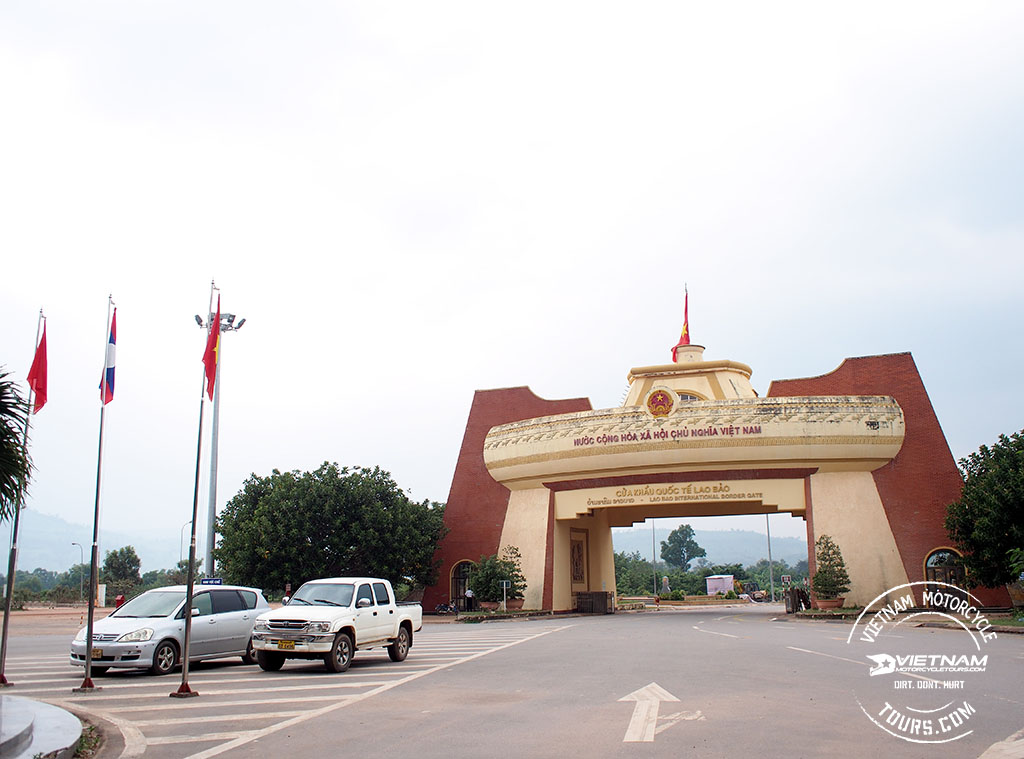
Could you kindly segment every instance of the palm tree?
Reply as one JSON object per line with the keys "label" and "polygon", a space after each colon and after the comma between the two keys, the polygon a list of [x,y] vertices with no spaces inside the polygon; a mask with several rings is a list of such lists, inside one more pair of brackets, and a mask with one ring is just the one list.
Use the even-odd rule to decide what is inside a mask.
{"label": "palm tree", "polygon": [[9,379],[9,373],[0,371],[0,522],[13,516],[15,507],[27,485],[32,465],[25,443],[25,426],[27,422],[28,405],[21,396],[15,383]]}

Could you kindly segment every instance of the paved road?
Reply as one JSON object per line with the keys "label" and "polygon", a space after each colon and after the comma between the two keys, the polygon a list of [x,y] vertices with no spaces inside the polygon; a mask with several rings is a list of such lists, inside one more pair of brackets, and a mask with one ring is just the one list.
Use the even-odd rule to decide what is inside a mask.
{"label": "paved road", "polygon": [[[325,674],[315,663],[289,662],[280,673],[268,673],[231,661],[195,666],[190,683],[202,695],[189,701],[168,698],[181,679],[123,672],[97,679],[101,692],[77,695],[70,689],[81,682],[81,672],[66,663],[67,638],[59,635],[12,639],[7,671],[19,695],[78,705],[118,722],[127,738],[127,752],[153,759],[337,754],[427,757],[472,757],[494,754],[522,757],[564,757],[567,752],[600,757],[839,757],[874,754],[903,757],[977,757],[1024,727],[1024,636],[1002,636],[988,644],[991,663],[970,697],[975,708],[968,735],[947,745],[918,745],[899,740],[873,725],[856,701],[866,693],[870,661],[849,647],[847,624],[787,620],[777,607],[754,606],[466,625],[427,625],[405,663],[391,663],[384,652],[360,652],[347,674]],[[945,650],[959,640],[961,631],[907,627],[889,644],[912,650]],[[1024,756],[1024,740],[1001,747],[999,756]]]}

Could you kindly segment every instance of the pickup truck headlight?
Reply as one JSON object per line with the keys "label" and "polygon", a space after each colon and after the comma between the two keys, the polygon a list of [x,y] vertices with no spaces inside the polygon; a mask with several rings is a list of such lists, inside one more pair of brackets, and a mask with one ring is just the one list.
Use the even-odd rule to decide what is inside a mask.
{"label": "pickup truck headlight", "polygon": [[308,630],[311,632],[328,632],[330,629],[330,622],[309,622],[308,625]]}
{"label": "pickup truck headlight", "polygon": [[122,643],[129,642],[140,642],[149,641],[153,635],[153,629],[149,628],[142,628],[126,634],[120,637],[117,641]]}
{"label": "pickup truck headlight", "polygon": [[254,625],[254,629],[258,631],[265,631],[269,630],[269,625],[267,621],[258,619]]}

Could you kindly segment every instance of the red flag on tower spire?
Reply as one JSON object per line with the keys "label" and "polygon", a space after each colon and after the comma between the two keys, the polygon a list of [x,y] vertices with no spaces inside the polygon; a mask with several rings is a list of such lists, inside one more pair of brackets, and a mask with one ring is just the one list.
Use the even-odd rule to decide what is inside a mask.
{"label": "red flag on tower spire", "polygon": [[220,330],[220,296],[218,293],[218,300],[216,314],[211,324],[203,360],[207,381],[207,392],[211,402],[213,398],[217,374],[218,354]]}
{"label": "red flag on tower spire", "polygon": [[677,362],[677,352],[679,347],[690,345],[690,335],[688,321],[688,292],[684,287],[685,296],[684,303],[684,322],[679,342],[672,348],[672,356],[673,362]]}

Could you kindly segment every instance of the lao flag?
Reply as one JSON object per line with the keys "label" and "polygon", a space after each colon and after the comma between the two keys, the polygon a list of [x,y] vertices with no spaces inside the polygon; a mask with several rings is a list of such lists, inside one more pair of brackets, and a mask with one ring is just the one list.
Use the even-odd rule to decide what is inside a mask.
{"label": "lao flag", "polygon": [[35,395],[33,413],[38,413],[47,401],[47,360],[46,337],[46,326],[44,321],[42,335],[27,377],[30,388]]}
{"label": "lao flag", "polygon": [[105,405],[114,399],[115,371],[116,318],[116,309],[115,307],[111,321],[109,338],[107,346],[105,368],[105,372],[100,384],[102,405]]}

